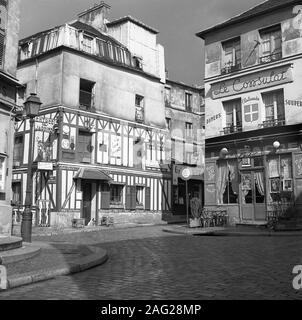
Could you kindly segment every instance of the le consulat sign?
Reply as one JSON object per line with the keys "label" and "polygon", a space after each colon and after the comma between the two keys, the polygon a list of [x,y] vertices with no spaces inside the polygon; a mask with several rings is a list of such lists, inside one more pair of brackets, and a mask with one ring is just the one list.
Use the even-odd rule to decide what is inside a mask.
{"label": "le consulat sign", "polygon": [[215,83],[211,86],[212,99],[217,99],[233,95],[254,91],[275,86],[293,81],[292,74],[292,64],[287,65],[271,69],[265,70],[235,78],[226,80],[221,82]]}

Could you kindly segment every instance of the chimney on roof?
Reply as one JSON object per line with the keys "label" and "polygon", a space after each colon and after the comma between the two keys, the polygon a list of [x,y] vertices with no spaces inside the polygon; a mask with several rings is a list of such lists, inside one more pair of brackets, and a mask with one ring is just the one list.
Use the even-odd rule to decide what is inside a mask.
{"label": "chimney on roof", "polygon": [[93,27],[98,30],[102,32],[106,32],[106,23],[105,23],[108,17],[109,11],[111,7],[104,2],[102,1],[98,4],[96,4],[91,8],[79,14],[78,15],[78,20]]}

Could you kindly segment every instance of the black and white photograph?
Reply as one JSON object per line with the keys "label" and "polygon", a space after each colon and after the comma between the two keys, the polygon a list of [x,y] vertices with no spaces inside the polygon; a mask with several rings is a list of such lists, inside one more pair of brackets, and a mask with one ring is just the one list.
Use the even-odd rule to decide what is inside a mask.
{"label": "black and white photograph", "polygon": [[[64,318],[88,311],[85,319],[168,316],[201,318],[225,310],[239,313],[235,306],[209,307],[206,303],[223,301],[302,300],[302,1],[292,0],[161,0],[0,0],[0,306],[9,300],[61,300],[94,301],[93,305],[76,304]],[[56,308],[45,305],[43,313],[56,312]]]}

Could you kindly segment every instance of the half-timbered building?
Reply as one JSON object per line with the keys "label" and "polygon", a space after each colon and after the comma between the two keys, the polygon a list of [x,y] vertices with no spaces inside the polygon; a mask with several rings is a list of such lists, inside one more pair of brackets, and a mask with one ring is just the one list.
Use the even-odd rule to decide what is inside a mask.
{"label": "half-timbered building", "polygon": [[[159,222],[171,215],[171,168],[167,165],[165,144],[167,131],[165,121],[164,91],[165,71],[163,49],[156,41],[157,31],[134,19],[127,18],[116,23],[106,24],[109,6],[102,2],[79,15],[77,20],[34,35],[20,41],[19,52],[18,77],[27,89],[18,97],[20,105],[31,92],[37,93],[43,103],[39,117],[35,119],[34,150],[33,201],[37,209],[36,224],[44,226],[71,226],[74,219],[84,219],[86,225],[97,224],[114,220],[114,223],[138,222],[142,223]],[[14,170],[13,179],[14,200],[16,204],[22,204],[25,196],[29,133],[29,122],[25,119],[19,119],[15,136]],[[119,29],[123,32],[138,33],[142,41],[146,40],[145,50],[139,55],[133,53],[122,39],[117,40],[110,28]]]}

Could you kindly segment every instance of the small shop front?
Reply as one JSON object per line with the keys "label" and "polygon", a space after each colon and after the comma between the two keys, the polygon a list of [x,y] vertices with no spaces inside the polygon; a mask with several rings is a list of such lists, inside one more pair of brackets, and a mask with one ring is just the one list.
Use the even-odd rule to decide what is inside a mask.
{"label": "small shop front", "polygon": [[[230,224],[242,222],[266,222],[272,215],[296,214],[302,206],[301,196],[302,192],[302,167],[301,138],[297,134],[295,138],[282,135],[276,138],[258,137],[252,140],[242,139],[231,142],[222,141],[218,143],[208,144],[205,176],[205,207],[212,209],[227,209]],[[211,140],[220,140],[216,138]]]}
{"label": "small shop front", "polygon": [[[192,177],[188,181],[188,190],[186,191],[186,182],[181,177],[181,172],[187,166],[181,165],[174,165],[173,172],[173,193],[172,197],[173,201],[173,214],[175,215],[186,216],[186,203],[187,199],[186,194],[188,191],[188,196],[189,202],[193,198],[197,198],[201,200],[202,205],[204,204],[204,200],[203,191],[204,190],[203,173],[195,167],[191,168],[192,172]],[[190,202],[189,204],[189,211],[190,209]]]}

